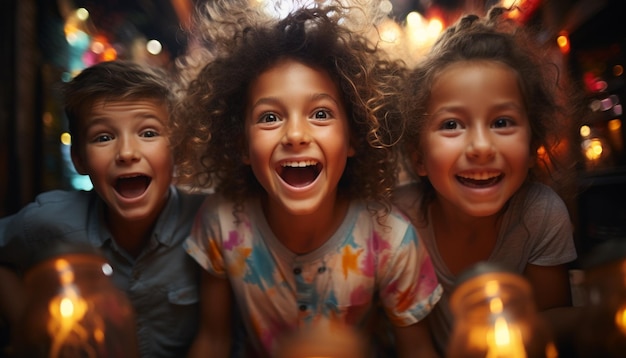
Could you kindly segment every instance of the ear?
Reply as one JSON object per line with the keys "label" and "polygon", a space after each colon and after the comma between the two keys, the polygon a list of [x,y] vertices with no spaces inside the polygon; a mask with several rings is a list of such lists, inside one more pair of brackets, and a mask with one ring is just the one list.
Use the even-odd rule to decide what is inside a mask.
{"label": "ear", "polygon": [[412,153],[411,152],[410,161],[410,162],[412,166],[415,173],[419,176],[427,176],[427,172],[425,166],[424,166],[421,153],[420,154],[417,150]]}
{"label": "ear", "polygon": [[242,162],[246,165],[251,165],[251,162],[249,152],[247,145],[244,145],[244,148],[241,153]]}
{"label": "ear", "polygon": [[350,145],[348,149],[348,157],[352,157],[356,154],[356,150],[354,149],[353,145]]}
{"label": "ear", "polygon": [[84,155],[81,155],[76,148],[74,144],[72,144],[72,146],[70,150],[71,154],[71,158],[74,166],[77,172],[82,175],[88,175],[88,173],[86,169],[86,164],[84,160]]}

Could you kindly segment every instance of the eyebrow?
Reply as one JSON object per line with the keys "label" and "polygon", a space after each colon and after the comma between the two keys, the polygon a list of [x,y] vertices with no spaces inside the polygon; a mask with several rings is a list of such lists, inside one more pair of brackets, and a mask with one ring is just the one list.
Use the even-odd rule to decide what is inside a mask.
{"label": "eyebrow", "polygon": [[[331,95],[326,93],[316,93],[309,96],[310,100],[314,101],[324,99],[328,99],[335,103],[338,106],[343,105]],[[252,108],[256,107],[262,104],[270,104],[279,103],[282,101],[277,97],[262,97],[252,104]]]}
{"label": "eyebrow", "polygon": [[[492,110],[513,110],[524,113],[526,112],[525,108],[519,105],[512,101],[502,102],[491,107]],[[464,106],[460,105],[449,105],[441,107],[434,112],[427,112],[426,115],[435,115],[439,113],[446,112],[455,112],[464,111]]]}

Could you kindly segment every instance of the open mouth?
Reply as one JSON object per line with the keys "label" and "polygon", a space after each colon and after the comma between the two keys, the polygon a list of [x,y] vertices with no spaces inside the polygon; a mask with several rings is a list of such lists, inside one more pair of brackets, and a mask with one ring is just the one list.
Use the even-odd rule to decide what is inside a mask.
{"label": "open mouth", "polygon": [[134,176],[126,177],[121,177],[117,179],[115,186],[115,190],[123,197],[128,198],[134,198],[142,195],[147,189],[151,181],[150,177],[143,175],[138,175]]}
{"label": "open mouth", "polygon": [[291,186],[296,187],[303,187],[315,181],[321,172],[322,166],[319,162],[312,160],[308,160],[306,161],[298,161],[282,162],[277,171],[282,180]]}
{"label": "open mouth", "polygon": [[501,181],[504,175],[500,173],[480,173],[476,174],[465,174],[456,176],[457,180],[462,184],[469,187],[476,188],[488,187],[496,184]]}

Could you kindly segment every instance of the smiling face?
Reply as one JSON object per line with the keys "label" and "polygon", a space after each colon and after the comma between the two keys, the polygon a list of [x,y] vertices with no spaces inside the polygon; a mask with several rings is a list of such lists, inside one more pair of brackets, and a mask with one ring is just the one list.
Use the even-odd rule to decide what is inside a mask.
{"label": "smiling face", "polygon": [[294,215],[309,215],[321,212],[331,212],[336,200],[338,183],[344,171],[348,157],[353,155],[354,151],[350,145],[350,132],[342,97],[336,85],[327,73],[288,59],[279,62],[260,75],[249,87],[246,117],[246,133],[248,141],[248,151],[245,156],[257,179],[268,194],[269,210]]}
{"label": "smiling face", "polygon": [[419,157],[415,158],[417,174],[427,177],[437,192],[437,199],[444,209],[471,216],[480,217],[497,214],[525,181],[533,159],[530,152],[531,131],[522,96],[518,86],[517,73],[499,62],[476,61],[455,63],[445,68],[435,80],[427,107],[428,121],[422,135],[422,146]]}
{"label": "smiling face", "polygon": [[136,222],[146,220],[155,220],[166,202],[173,171],[173,159],[165,132],[168,119],[168,112],[165,106],[155,101],[145,100],[111,101],[97,100],[87,115],[81,120],[80,137],[83,139],[72,147],[72,158],[78,173],[89,175],[95,190],[106,203],[109,221],[122,222]]}

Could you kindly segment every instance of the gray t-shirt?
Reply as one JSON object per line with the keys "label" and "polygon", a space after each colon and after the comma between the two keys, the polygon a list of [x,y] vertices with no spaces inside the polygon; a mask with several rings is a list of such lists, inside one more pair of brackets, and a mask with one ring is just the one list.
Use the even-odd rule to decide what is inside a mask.
{"label": "gray t-shirt", "polygon": [[[511,198],[507,210],[503,213],[502,224],[495,246],[487,261],[504,265],[522,275],[528,263],[541,266],[553,266],[571,262],[577,258],[573,237],[573,227],[566,206],[560,197],[548,186],[538,183],[526,184]],[[415,184],[408,184],[398,188],[394,195],[396,205],[410,217],[417,229],[419,240],[425,243],[428,249],[440,283],[445,291],[430,315],[431,332],[440,351],[444,352],[451,331],[453,318],[449,306],[449,299],[457,277],[450,272],[438,251],[431,223],[430,211],[426,225],[419,205],[420,194]]]}
{"label": "gray t-shirt", "polygon": [[171,186],[169,198],[156,223],[149,244],[137,258],[132,257],[116,244],[103,221],[103,202],[94,191],[52,191],[41,194],[31,203],[14,215],[0,219],[0,263],[25,269],[33,255],[56,241],[63,240],[70,242],[87,243],[100,249],[113,269],[112,280],[117,287],[126,293],[135,311],[139,350],[142,357],[184,357],[195,335],[199,321],[199,282],[200,268],[184,249],[182,244],[190,232],[193,219],[205,196],[185,194]]}

